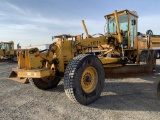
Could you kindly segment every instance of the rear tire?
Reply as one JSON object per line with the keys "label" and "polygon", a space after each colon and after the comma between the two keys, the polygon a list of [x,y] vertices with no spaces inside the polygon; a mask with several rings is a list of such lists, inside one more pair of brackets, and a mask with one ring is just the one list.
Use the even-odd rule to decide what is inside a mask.
{"label": "rear tire", "polygon": [[151,52],[147,50],[143,51],[142,50],[140,57],[140,62],[144,63],[148,65],[152,64]]}
{"label": "rear tire", "polygon": [[155,68],[156,64],[156,52],[154,51],[152,51],[152,60],[153,70]]}
{"label": "rear tire", "polygon": [[53,88],[57,86],[61,79],[62,78],[56,76],[52,79],[53,78],[49,78],[49,80],[43,80],[47,78],[29,78],[29,83],[30,81],[31,85],[39,89],[45,90]]}
{"label": "rear tire", "polygon": [[148,70],[147,68],[148,72],[151,72],[153,69],[153,62],[151,52],[150,50],[144,50],[146,51],[142,51],[140,57],[140,64],[144,64],[148,66]]}
{"label": "rear tire", "polygon": [[150,66],[151,64],[152,66],[152,56],[150,51],[148,51],[146,60],[146,64]]}
{"label": "rear tire", "polygon": [[151,53],[151,51],[149,51],[147,52],[146,63],[148,67],[148,72],[149,72],[153,71],[153,67],[154,69],[153,64],[153,59]]}
{"label": "rear tire", "polygon": [[74,58],[68,65],[65,72],[64,77],[64,89],[66,94],[71,101],[85,105],[87,105],[93,102],[98,99],[103,89],[104,83],[104,69],[101,62],[96,56],[92,55],[83,54]]}

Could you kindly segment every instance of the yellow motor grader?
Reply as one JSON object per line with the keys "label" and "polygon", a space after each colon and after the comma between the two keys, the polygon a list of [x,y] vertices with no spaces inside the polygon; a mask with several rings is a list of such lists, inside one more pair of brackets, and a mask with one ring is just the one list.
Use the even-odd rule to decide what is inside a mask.
{"label": "yellow motor grader", "polygon": [[8,41],[10,42],[0,42],[0,62],[2,62],[9,61],[9,60],[13,62],[17,61],[17,52],[22,50],[22,48],[21,50],[19,45],[18,43],[19,48],[15,49],[14,48],[14,42],[12,41]]}
{"label": "yellow motor grader", "polygon": [[14,51],[14,42],[12,41],[8,42],[0,42],[0,60],[4,59],[8,59],[6,60],[10,59],[14,58],[11,56],[16,56],[16,55]]}
{"label": "yellow motor grader", "polygon": [[25,50],[18,54],[18,68],[13,68],[9,79],[24,83],[29,81],[32,85],[38,88],[43,90],[50,89],[56,87],[61,79],[62,77],[64,80],[64,88],[65,92],[69,99],[80,104],[87,105],[93,102],[98,99],[103,89],[105,76],[105,68],[120,68],[126,65],[132,64],[133,65],[138,65],[145,64],[151,71],[156,64],[156,55],[154,51],[150,47],[151,38],[150,34],[145,35],[137,32],[138,20],[138,15],[134,12],[127,10],[117,12],[116,10],[114,13],[104,16],[106,20],[106,33],[104,34],[89,35],[83,20],[82,19],[82,23],[86,33],[86,38],[83,38],[83,35],[65,35],[53,36],[57,40],[52,43],[47,51],[40,51],[36,48]]}

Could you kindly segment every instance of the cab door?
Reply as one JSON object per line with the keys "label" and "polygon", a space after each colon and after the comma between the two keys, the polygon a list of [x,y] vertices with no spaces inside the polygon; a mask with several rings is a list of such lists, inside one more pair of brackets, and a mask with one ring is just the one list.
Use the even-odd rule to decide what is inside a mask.
{"label": "cab door", "polygon": [[134,44],[134,38],[136,37],[137,33],[137,18],[131,15],[130,16],[129,18],[130,22],[129,20],[130,28],[129,27],[130,35],[130,48],[133,48]]}

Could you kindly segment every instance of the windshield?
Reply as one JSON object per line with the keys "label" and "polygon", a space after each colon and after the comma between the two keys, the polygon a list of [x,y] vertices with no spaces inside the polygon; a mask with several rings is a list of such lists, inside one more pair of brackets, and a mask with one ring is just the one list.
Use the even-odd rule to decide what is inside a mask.
{"label": "windshield", "polygon": [[[120,30],[125,31],[129,30],[128,29],[128,18],[127,14],[123,14],[123,15],[118,16],[120,26]],[[108,32],[109,33],[114,33],[118,30],[116,30],[116,24],[115,19],[113,16],[112,18],[108,18],[107,20],[108,28],[107,26]]]}
{"label": "windshield", "polygon": [[0,46],[1,49],[12,50],[12,48],[11,44],[5,43],[1,43]]}

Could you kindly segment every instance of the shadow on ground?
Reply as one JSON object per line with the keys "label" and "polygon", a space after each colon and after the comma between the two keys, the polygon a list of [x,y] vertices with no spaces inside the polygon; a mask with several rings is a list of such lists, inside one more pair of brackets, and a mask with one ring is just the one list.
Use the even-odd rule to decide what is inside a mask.
{"label": "shadow on ground", "polygon": [[[95,108],[102,109],[118,110],[131,111],[160,111],[160,99],[157,95],[157,87],[159,80],[160,82],[160,77],[154,78],[156,77],[145,75],[147,76],[140,76],[136,77],[139,78],[144,81],[142,82],[137,82],[139,81],[133,82],[135,81],[127,82],[121,82],[120,80],[116,81],[116,79],[111,80],[108,82],[106,81],[105,83],[103,92],[101,97],[95,102],[88,106]],[[131,79],[129,80],[135,80],[133,79],[135,78]]]}

